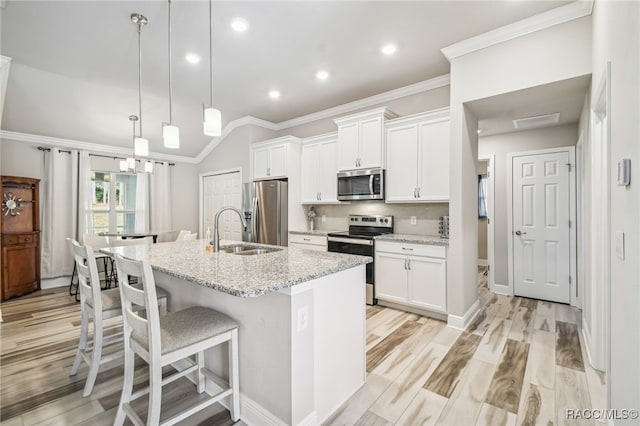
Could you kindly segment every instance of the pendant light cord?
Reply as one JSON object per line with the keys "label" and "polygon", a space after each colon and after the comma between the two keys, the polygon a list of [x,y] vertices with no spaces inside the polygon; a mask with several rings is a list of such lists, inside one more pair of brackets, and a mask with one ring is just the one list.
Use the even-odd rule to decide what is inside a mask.
{"label": "pendant light cord", "polygon": [[212,37],[213,39],[212,32],[212,0],[209,0],[209,32],[210,54],[209,62],[210,80],[210,106],[213,107],[213,64],[213,46]]}
{"label": "pendant light cord", "polygon": [[[142,24],[140,20],[137,25],[138,27],[138,49],[139,71],[138,76],[139,90],[139,94],[138,92],[139,98],[139,137],[142,138],[142,123],[141,88],[141,68],[142,64],[141,45],[141,40]],[[135,122],[134,125],[135,127]]]}
{"label": "pendant light cord", "polygon": [[169,64],[169,124],[172,125],[172,83],[171,56],[172,52],[171,43],[171,0],[168,0],[168,42]]}

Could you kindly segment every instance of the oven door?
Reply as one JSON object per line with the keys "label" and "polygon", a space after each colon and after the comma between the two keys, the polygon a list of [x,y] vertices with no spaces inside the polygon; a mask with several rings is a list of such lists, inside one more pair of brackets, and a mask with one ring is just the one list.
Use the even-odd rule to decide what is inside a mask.
{"label": "oven door", "polygon": [[359,200],[384,200],[384,174],[382,169],[369,169],[367,170],[357,170],[338,173],[337,178],[338,193],[337,198],[342,201]]}
{"label": "oven door", "polygon": [[[337,237],[328,236],[328,252],[334,252],[341,253],[374,257],[374,251],[373,240],[353,238]],[[374,305],[374,262],[366,264],[366,303],[370,305]]]}

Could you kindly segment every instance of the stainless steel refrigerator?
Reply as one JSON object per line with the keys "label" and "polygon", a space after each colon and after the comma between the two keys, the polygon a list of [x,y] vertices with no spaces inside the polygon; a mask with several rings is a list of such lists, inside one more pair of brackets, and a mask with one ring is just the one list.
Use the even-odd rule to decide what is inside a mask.
{"label": "stainless steel refrigerator", "polygon": [[244,241],[283,246],[287,245],[288,231],[288,185],[287,181],[269,180],[243,184],[243,212],[248,225],[247,229],[243,234]]}

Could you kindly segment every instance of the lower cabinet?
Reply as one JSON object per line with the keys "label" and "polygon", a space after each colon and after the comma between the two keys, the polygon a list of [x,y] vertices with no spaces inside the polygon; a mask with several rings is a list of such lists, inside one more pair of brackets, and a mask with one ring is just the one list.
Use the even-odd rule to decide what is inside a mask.
{"label": "lower cabinet", "polygon": [[320,235],[307,235],[295,234],[289,233],[289,242],[288,246],[291,248],[299,248],[311,250],[322,251],[327,251],[327,237]]}
{"label": "lower cabinet", "polygon": [[2,258],[2,299],[5,300],[14,296],[18,296],[40,289],[40,249],[38,243],[38,233],[28,233],[30,234],[3,235]]}
{"label": "lower cabinet", "polygon": [[376,242],[375,265],[375,272],[376,280],[375,284],[376,298],[380,300],[406,305],[417,308],[446,313],[446,248],[441,246],[434,246],[380,241]]}

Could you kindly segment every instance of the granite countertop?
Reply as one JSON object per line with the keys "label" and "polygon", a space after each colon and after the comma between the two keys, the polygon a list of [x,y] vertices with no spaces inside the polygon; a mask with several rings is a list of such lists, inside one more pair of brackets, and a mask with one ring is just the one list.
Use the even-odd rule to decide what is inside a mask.
{"label": "granite countertop", "polygon": [[304,235],[326,236],[330,233],[339,232],[341,232],[342,231],[330,230],[291,230],[290,229],[289,234]]}
{"label": "granite countertop", "polygon": [[[258,255],[246,256],[222,252],[214,253],[205,251],[207,243],[203,238],[199,240],[173,242],[145,245],[134,245],[108,248],[100,250],[109,254],[117,253],[125,257],[138,260],[148,260],[153,270],[159,271],[218,291],[241,297],[257,297],[354,267],[372,262],[370,257],[283,247],[277,247],[283,250]],[[254,246],[275,247],[232,241],[221,241],[221,246],[241,244]]]}
{"label": "granite countertop", "polygon": [[402,242],[419,244],[432,245],[443,246],[448,247],[449,243],[449,240],[445,238],[442,238],[438,235],[428,235],[396,234],[386,234],[384,235],[376,236],[375,239],[377,241],[381,241]]}

